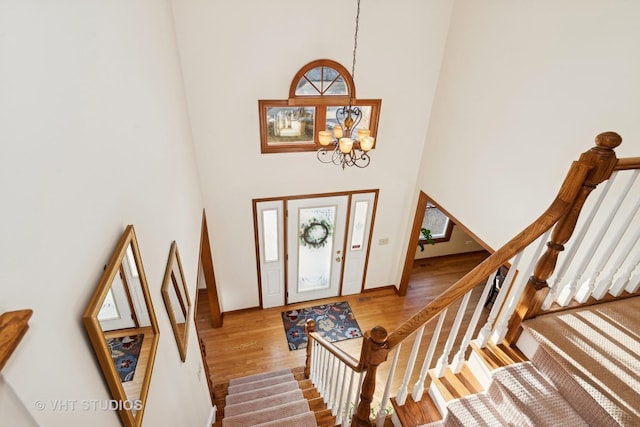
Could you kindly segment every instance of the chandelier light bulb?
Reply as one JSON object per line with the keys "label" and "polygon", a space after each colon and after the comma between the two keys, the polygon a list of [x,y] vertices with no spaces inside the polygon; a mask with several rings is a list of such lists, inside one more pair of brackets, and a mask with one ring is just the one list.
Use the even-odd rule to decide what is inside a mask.
{"label": "chandelier light bulb", "polygon": [[368,136],[364,136],[360,142],[360,147],[362,151],[367,152],[371,150],[373,146],[375,139],[374,137]]}
{"label": "chandelier light bulb", "polygon": [[329,145],[332,141],[332,134],[330,131],[324,130],[326,131],[320,131],[318,134],[319,141],[320,145],[325,146]]}
{"label": "chandelier light bulb", "polygon": [[370,131],[371,130],[362,128],[363,129],[358,129],[358,131],[357,136],[359,141],[362,142],[364,138],[370,136]]}
{"label": "chandelier light bulb", "polygon": [[350,138],[343,137],[345,138],[340,138],[339,143],[340,150],[343,154],[347,154],[351,152],[353,145],[353,140]]}

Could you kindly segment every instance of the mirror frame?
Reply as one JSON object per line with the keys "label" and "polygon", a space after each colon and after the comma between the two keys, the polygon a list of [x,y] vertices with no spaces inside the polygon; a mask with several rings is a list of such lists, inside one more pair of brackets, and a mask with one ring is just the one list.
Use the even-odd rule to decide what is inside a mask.
{"label": "mirror frame", "polygon": [[[119,402],[117,411],[124,427],[141,427],[145,408],[149,386],[159,340],[159,330],[145,274],[133,225],[128,225],[123,233],[83,314],[83,322],[110,391],[112,399]],[[151,327],[154,333],[150,339],[151,345],[146,368],[142,381],[139,395],[140,407],[134,415],[130,408],[131,402],[127,405],[121,403],[130,400],[127,396],[114,363],[98,318],[98,314],[125,257],[130,244],[140,281],[141,288],[147,308]]]}
{"label": "mirror frame", "polygon": [[[166,307],[182,362],[186,362],[187,346],[189,331],[189,324],[192,311],[192,306],[189,294],[189,290],[186,282],[176,241],[172,241],[161,292]],[[187,309],[185,314],[184,333],[180,335],[179,327],[175,317],[169,291],[169,287],[172,282],[171,275],[179,275],[182,285]],[[177,265],[178,271],[174,271],[174,265]],[[181,340],[181,336],[185,337]],[[177,284],[173,283],[174,287]]]}

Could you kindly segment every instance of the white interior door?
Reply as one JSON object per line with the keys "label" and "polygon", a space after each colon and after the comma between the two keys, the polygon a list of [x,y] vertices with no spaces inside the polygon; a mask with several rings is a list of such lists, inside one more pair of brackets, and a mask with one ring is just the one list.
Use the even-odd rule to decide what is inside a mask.
{"label": "white interior door", "polygon": [[344,242],[346,227],[348,204],[348,196],[323,197],[291,200],[287,202],[287,248],[288,252],[287,271],[287,302],[291,303],[325,298],[339,295],[342,269]]}

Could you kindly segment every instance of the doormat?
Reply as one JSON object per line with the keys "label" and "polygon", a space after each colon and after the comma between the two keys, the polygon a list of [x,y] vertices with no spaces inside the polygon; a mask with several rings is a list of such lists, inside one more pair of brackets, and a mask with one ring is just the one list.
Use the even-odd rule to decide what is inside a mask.
{"label": "doormat", "polygon": [[135,335],[107,339],[107,343],[117,371],[122,382],[133,381],[135,371],[139,357],[144,334]]}
{"label": "doormat", "polygon": [[342,302],[325,304],[297,310],[285,311],[281,313],[287,340],[290,351],[306,348],[308,340],[305,331],[305,327],[307,319],[314,319],[316,323],[316,332],[330,342],[333,342],[355,338],[362,337],[362,333],[348,302],[344,301]]}

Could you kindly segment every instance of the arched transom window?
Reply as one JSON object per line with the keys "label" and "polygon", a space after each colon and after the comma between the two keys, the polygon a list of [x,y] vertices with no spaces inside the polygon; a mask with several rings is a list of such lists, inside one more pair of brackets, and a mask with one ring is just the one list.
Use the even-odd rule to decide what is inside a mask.
{"label": "arched transom window", "polygon": [[[337,123],[336,110],[346,105],[358,106],[363,112],[363,117],[358,127],[370,129],[372,137],[377,134],[377,126],[381,103],[381,99],[357,99],[355,86],[351,75],[340,63],[326,59],[309,62],[297,72],[291,83],[288,100],[259,100],[261,147],[262,153],[315,151],[320,147],[318,140],[318,131],[326,129],[331,130]],[[352,131],[357,133],[357,127]]]}

